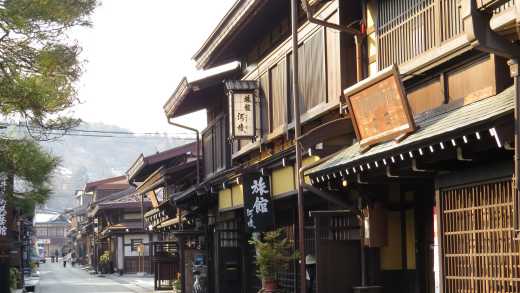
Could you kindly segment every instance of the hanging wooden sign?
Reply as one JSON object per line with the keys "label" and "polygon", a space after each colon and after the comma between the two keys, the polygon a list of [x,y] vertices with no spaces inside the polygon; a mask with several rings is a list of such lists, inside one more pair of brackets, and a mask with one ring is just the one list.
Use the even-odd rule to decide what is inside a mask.
{"label": "hanging wooden sign", "polygon": [[249,173],[243,175],[244,197],[244,209],[247,229],[251,232],[263,232],[272,229],[274,222],[271,201],[271,192],[269,176],[264,176],[259,173]]}
{"label": "hanging wooden sign", "polygon": [[416,128],[410,108],[400,77],[397,66],[394,65],[382,71],[375,76],[366,79],[346,89],[343,94],[347,97],[351,117],[357,137],[361,145],[365,147],[374,145],[380,142],[387,141],[407,134],[413,132]]}
{"label": "hanging wooden sign", "polygon": [[255,112],[255,91],[238,92],[232,91],[230,94],[230,102],[232,109],[231,121],[232,138],[245,139],[254,138],[256,134],[255,119],[256,121]]}
{"label": "hanging wooden sign", "polygon": [[257,102],[259,94],[258,93],[258,82],[253,80],[228,80],[224,82],[229,99],[229,117],[230,137],[233,139],[255,139],[257,132]]}

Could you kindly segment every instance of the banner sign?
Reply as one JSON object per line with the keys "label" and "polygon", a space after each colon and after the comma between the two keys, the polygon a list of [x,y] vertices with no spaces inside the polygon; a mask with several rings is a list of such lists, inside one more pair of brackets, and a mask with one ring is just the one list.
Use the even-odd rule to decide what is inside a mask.
{"label": "banner sign", "polygon": [[271,199],[270,179],[269,176],[264,176],[259,173],[250,173],[243,176],[244,196],[244,208],[246,216],[246,223],[247,227],[250,232],[263,232],[272,229],[274,223]]}

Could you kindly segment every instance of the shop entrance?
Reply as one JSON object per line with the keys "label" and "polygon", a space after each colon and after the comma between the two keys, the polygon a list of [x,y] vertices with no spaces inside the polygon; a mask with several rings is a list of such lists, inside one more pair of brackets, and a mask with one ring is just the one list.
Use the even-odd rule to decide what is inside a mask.
{"label": "shop entrance", "polygon": [[511,178],[494,181],[440,189],[442,242],[442,263],[443,275],[442,284],[446,293],[457,292],[484,292],[488,293],[503,292],[520,292],[520,258],[519,241],[515,240],[514,229],[513,186]]}
{"label": "shop entrance", "polygon": [[218,275],[217,282],[217,292],[236,293],[242,292],[242,241],[242,235],[238,219],[217,223],[214,236],[215,248],[216,271]]}
{"label": "shop entrance", "polygon": [[361,251],[360,228],[359,223],[354,213],[350,211],[316,211],[311,213],[315,221],[316,264],[316,292],[322,293],[327,292],[352,292],[352,287],[361,285]]}

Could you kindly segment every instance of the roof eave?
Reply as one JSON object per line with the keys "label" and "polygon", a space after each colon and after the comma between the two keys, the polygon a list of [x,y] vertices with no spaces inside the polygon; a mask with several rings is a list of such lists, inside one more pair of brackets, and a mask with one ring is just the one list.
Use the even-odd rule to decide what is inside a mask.
{"label": "roof eave", "polygon": [[217,65],[218,61],[214,60],[218,57],[218,51],[221,46],[231,38],[233,34],[240,28],[242,23],[250,18],[250,16],[258,12],[258,7],[260,4],[264,4],[268,1],[256,0],[238,0],[228,12],[216,27],[200,48],[197,51],[192,58],[195,62],[196,69],[206,69],[209,67]]}
{"label": "roof eave", "polygon": [[189,93],[191,91],[191,87],[189,81],[188,83],[187,77],[183,77],[179,84],[176,88],[174,92],[170,97],[163,107],[166,117],[167,118],[172,118],[175,116],[175,112],[184,99]]}

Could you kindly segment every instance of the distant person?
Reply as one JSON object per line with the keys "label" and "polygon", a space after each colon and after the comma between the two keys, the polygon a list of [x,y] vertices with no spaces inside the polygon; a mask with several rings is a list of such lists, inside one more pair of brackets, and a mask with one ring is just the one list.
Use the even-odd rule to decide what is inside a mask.
{"label": "distant person", "polygon": [[58,249],[56,249],[54,255],[55,255],[55,259],[56,263],[58,263],[59,253]]}
{"label": "distant person", "polygon": [[71,255],[69,252],[67,255],[66,253],[63,257],[63,265],[65,269],[66,266],[68,261],[69,263],[70,261],[70,257],[71,259],[70,255]]}

